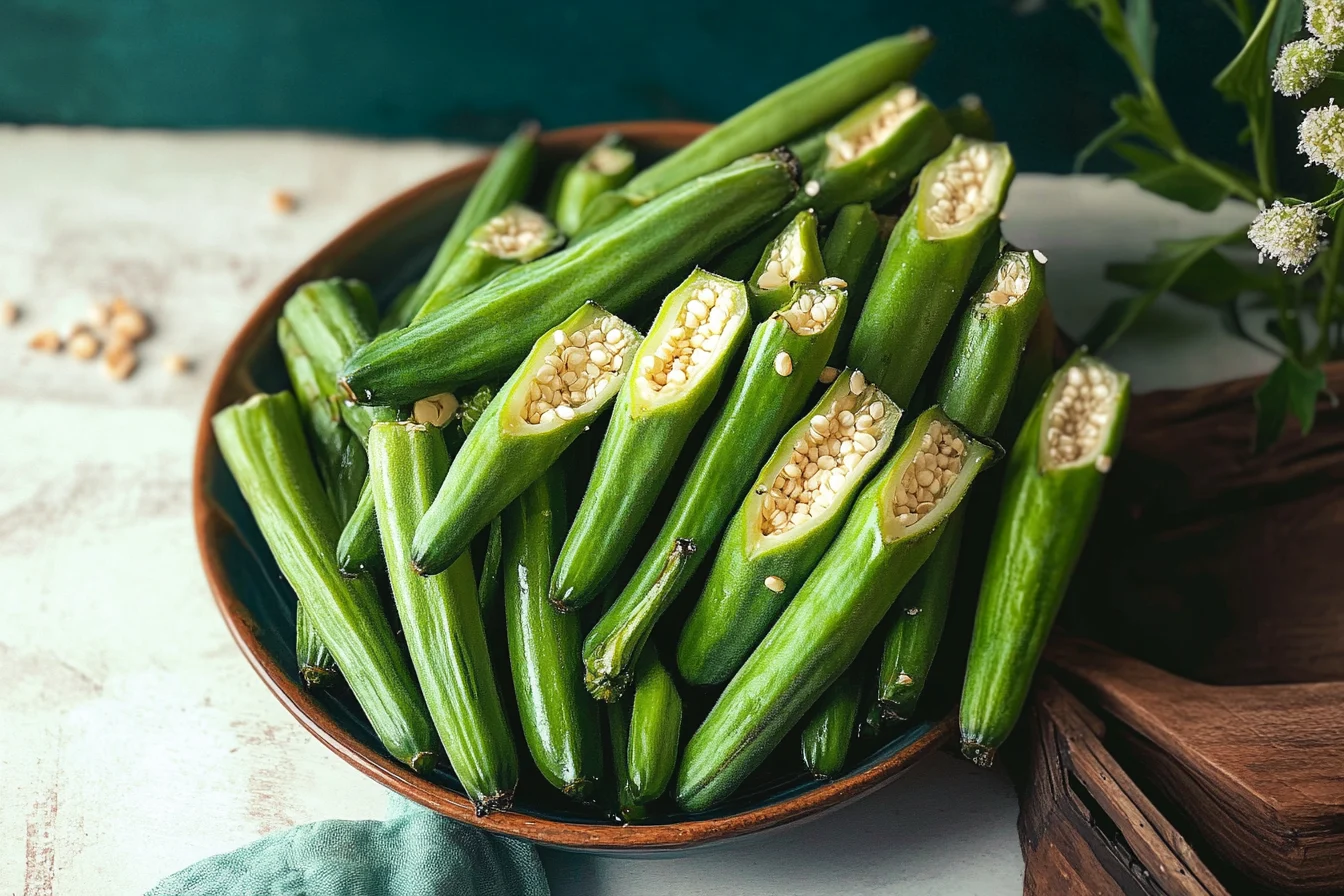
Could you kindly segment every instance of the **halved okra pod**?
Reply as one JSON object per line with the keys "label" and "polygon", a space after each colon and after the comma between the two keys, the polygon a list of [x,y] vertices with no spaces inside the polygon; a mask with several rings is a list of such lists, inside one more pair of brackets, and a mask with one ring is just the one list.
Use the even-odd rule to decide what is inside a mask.
{"label": "halved okra pod", "polygon": [[763,320],[789,302],[797,284],[818,282],[827,276],[818,235],[817,215],[809,209],[798,213],[765,248],[747,281],[753,319]]}
{"label": "halved okra pod", "polygon": [[413,554],[414,567],[425,576],[445,570],[467,547],[472,539],[557,460],[564,451],[614,399],[629,369],[626,362],[641,340],[639,332],[594,303],[586,303],[559,325],[543,334],[524,361],[495,396],[457,454],[437,496],[417,528]]}
{"label": "halved okra pod", "polygon": [[554,219],[562,234],[573,235],[579,231],[584,214],[594,199],[605,192],[617,190],[623,186],[634,176],[636,163],[635,153],[618,134],[612,132],[587,150],[560,180],[555,203]]}
{"label": "halved okra pod", "polygon": [[543,215],[520,203],[514,203],[474,229],[441,276],[435,289],[425,300],[410,322],[414,323],[431,315],[513,268],[534,261],[560,247],[564,241],[563,235]]}
{"label": "halved okra pod", "polygon": [[[944,412],[972,433],[988,437],[994,433],[1014,385],[1020,360],[1045,297],[1044,254],[1006,251],[1000,257],[961,316],[955,340],[937,388],[937,400]],[[961,542],[964,513],[959,511],[950,521],[932,556],[901,596],[896,612],[888,623],[878,677],[878,701],[884,716],[893,719],[911,718],[927,679],[946,621]]]}
{"label": "halved okra pod", "polygon": [[626,767],[629,778],[629,792],[635,803],[642,806],[662,796],[674,774],[679,745],[682,703],[673,678],[659,660],[656,649],[650,644],[644,650],[637,665],[630,711],[630,726]]}
{"label": "halved okra pod", "polygon": [[540,127],[534,122],[529,122],[518,128],[497,150],[467,198],[422,278],[411,290],[398,297],[384,316],[381,332],[401,329],[412,321],[426,301],[440,288],[443,278],[474,230],[526,195],[532,180],[537,154],[536,140]]}
{"label": "halved okra pod", "polygon": [[[778,621],[729,683],[685,750],[677,778],[677,803],[687,811],[703,811],[727,798],[785,737],[823,693],[851,665],[906,583],[931,553],[947,516],[953,512],[993,450],[964,434],[935,407],[916,419],[902,448],[862,492],[839,535]],[[919,487],[937,481],[940,489],[932,502],[918,502],[913,492]]]}
{"label": "halved okra pod", "polygon": [[417,576],[410,564],[410,546],[416,524],[432,499],[448,467],[448,452],[441,433],[436,427],[412,423],[378,423],[371,429],[369,445],[370,475],[391,585],[408,651],[435,726],[456,776],[480,815],[510,806],[518,777],[517,756],[493,675],[470,556],[465,554],[439,576]]}
{"label": "halved okra pod", "polygon": [[1004,488],[987,555],[962,695],[960,722],[963,753],[978,764],[988,767],[1014,726],[1024,704],[1033,675],[1094,516],[1106,475],[1120,446],[1129,400],[1129,377],[1080,351],[1053,377],[1014,444],[1009,457]]}
{"label": "halved okra pod", "polygon": [[583,605],[602,590],[644,523],[693,427],[710,405],[746,334],[750,317],[744,285],[697,269],[668,295],[643,342],[630,358],[633,369],[622,385],[586,491],[556,563],[551,600],[561,606]]}
{"label": "halved okra pod", "polygon": [[376,588],[366,575],[349,581],[340,575],[333,557],[339,525],[320,484],[304,439],[297,404],[291,393],[261,394],[217,413],[212,422],[219,448],[282,572],[297,593],[307,615],[336,660],[349,687],[390,755],[420,773],[428,772],[434,765],[435,739],[424,701],[386,618]]}
{"label": "halved okra pod", "polygon": [[849,308],[841,327],[831,358],[831,365],[843,366],[857,321],[865,304],[884,246],[881,223],[869,203],[851,203],[840,209],[823,246],[823,264],[828,276],[844,282],[849,296]]}
{"label": "halved okra pod", "polygon": [[410,328],[381,336],[354,356],[346,366],[343,383],[350,396],[363,403],[378,404],[407,401],[488,379],[515,367],[538,337],[570,316],[590,298],[599,295],[614,314],[637,308],[665,281],[774,214],[797,190],[795,159],[784,150],[746,158],[693,181],[649,203],[587,239],[530,264],[513,269]]}
{"label": "halved okra pod", "polygon": [[548,601],[553,563],[563,539],[568,518],[565,503],[564,475],[557,465],[535,482],[504,511],[504,607],[512,678],[524,737],[534,762],[548,782],[568,796],[585,801],[591,798],[602,771],[602,739],[598,705],[584,692],[581,659],[582,623],[578,614],[561,614]]}
{"label": "halved okra pod", "polygon": [[723,683],[734,674],[800,588],[841,527],[853,501],[890,446],[903,412],[856,371],[846,371],[833,383],[809,413],[785,434],[727,527],[708,580],[680,635],[677,658],[679,671],[688,682],[699,685]]}
{"label": "halved okra pod", "polygon": [[810,774],[821,779],[833,778],[843,770],[850,744],[855,737],[862,686],[860,679],[850,670],[843,674],[822,696],[808,714],[801,735],[801,751],[804,764]]}
{"label": "halved okra pod", "polygon": [[664,523],[633,577],[587,636],[584,646],[587,687],[597,699],[610,700],[627,688],[636,661],[658,619],[682,589],[738,504],[772,445],[805,404],[830,353],[846,305],[843,289],[807,284],[796,289],[794,302],[757,326],[736,379],[702,445]]}
{"label": "halved okra pod", "polygon": [[908,403],[987,249],[996,253],[1000,211],[1015,169],[1006,144],[994,144],[957,137],[943,154],[929,162],[920,174],[917,192],[889,240],[852,339],[848,364],[862,370],[898,404]]}

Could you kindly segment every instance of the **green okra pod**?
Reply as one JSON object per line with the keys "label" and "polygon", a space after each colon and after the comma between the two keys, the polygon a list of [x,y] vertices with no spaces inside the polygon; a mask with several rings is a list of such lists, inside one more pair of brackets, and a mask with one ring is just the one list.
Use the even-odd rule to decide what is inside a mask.
{"label": "green okra pod", "polygon": [[344,678],[387,751],[394,757],[422,774],[434,766],[435,738],[424,702],[384,613],[376,589],[367,575],[349,581],[340,575],[333,556],[339,525],[320,484],[303,435],[297,403],[290,393],[262,394],[216,413],[212,422],[219,448],[284,576],[294,588],[314,628],[335,659]]}
{"label": "green okra pod", "polygon": [[[1015,383],[1023,351],[1045,300],[1044,254],[1008,251],[1002,253],[962,314],[949,356],[937,388],[937,401],[949,416],[974,434],[993,436]],[[947,617],[962,538],[963,512],[958,512],[949,522],[932,556],[900,598],[900,606],[888,623],[878,677],[878,700],[882,713],[892,719],[910,719],[925,686]]]}
{"label": "green okra pod", "polygon": [[1014,726],[1024,704],[1038,662],[1094,516],[1106,475],[1120,446],[1129,400],[1129,377],[1080,351],[1052,378],[1010,451],[1002,497],[990,542],[971,643],[960,711],[962,752],[978,764],[988,766]]}
{"label": "green okra pod", "polygon": [[612,814],[618,820],[627,824],[642,821],[647,814],[645,808],[636,801],[629,773],[628,756],[630,735],[631,697],[606,704],[606,710],[611,750],[613,791],[612,795],[614,803]]}
{"label": "green okra pod", "polygon": [[586,151],[561,177],[555,202],[554,219],[561,232],[570,235],[577,233],[582,223],[584,214],[593,200],[603,193],[620,189],[634,176],[636,163],[635,153],[617,133],[610,133]]}
{"label": "green okra pod", "polygon": [[987,247],[997,250],[1000,212],[1015,170],[1007,146],[957,137],[943,154],[929,162],[920,174],[916,196],[901,218],[889,240],[852,338],[848,364],[863,371],[899,404],[908,404]]}
{"label": "green okra pod", "polygon": [[674,773],[678,751],[682,713],[682,702],[672,677],[659,660],[656,651],[651,644],[645,648],[637,666],[631,703],[627,763],[630,794],[636,804],[643,805],[655,800],[664,793]]}
{"label": "green okra pod", "polygon": [[413,554],[415,568],[426,576],[446,569],[482,529],[541,475],[614,399],[628,371],[627,357],[633,354],[641,338],[636,330],[596,304],[586,303],[536,342],[532,350],[487,407],[458,452],[438,494],[417,529]]}
{"label": "green okra pod", "polygon": [[891,444],[903,412],[856,371],[845,370],[806,415],[785,434],[728,525],[704,589],[683,628],[676,657],[682,677],[693,685],[719,684],[732,677],[803,584],[840,529],[856,496]]}
{"label": "green okra pod", "polygon": [[310,620],[301,600],[296,607],[296,649],[297,663],[301,678],[308,687],[325,687],[339,679],[339,670],[334,659]]}
{"label": "green okra pod", "polygon": [[827,276],[818,236],[818,223],[816,214],[809,209],[798,213],[765,248],[746,282],[751,302],[752,317],[757,320],[763,320],[789,302],[797,284],[819,282]]}
{"label": "green okra pod", "polygon": [[621,387],[586,491],[556,563],[550,599],[559,606],[581,606],[599,594],[624,557],[648,515],[693,427],[709,407],[747,332],[750,316],[744,285],[697,269],[668,295],[644,340],[628,361],[634,368]]}
{"label": "green okra pod", "polygon": [[514,269],[406,330],[385,334],[360,351],[345,367],[343,385],[357,401],[374,404],[405,401],[490,378],[514,367],[537,338],[580,308],[590,297],[600,295],[613,314],[637,309],[667,280],[775,213],[796,191],[796,163],[786,150],[747,158],[691,182],[646,205],[601,232],[535,262]]}
{"label": "green okra pod", "polygon": [[381,564],[382,546],[376,519],[375,503],[371,487],[366,478],[353,511],[342,530],[337,543],[336,556],[338,566],[344,576],[353,577],[376,568]]}
{"label": "green okra pod", "polygon": [[534,762],[548,782],[568,796],[585,801],[591,798],[602,771],[602,740],[598,705],[588,697],[583,686],[581,655],[582,623],[578,614],[558,612],[548,601],[553,562],[563,539],[567,521],[564,476],[557,465],[535,482],[504,511],[504,603],[510,665],[524,737]]}
{"label": "green okra pod", "polygon": [[[784,738],[822,694],[853,662],[900,592],[933,549],[947,516],[954,510],[993,450],[971,438],[934,407],[920,416],[910,428],[905,443],[859,496],[842,530],[789,606],[730,682],[686,747],[678,773],[676,793],[678,803],[685,811],[703,811],[726,799]],[[918,502],[913,491],[937,480],[940,486],[933,502]]]}
{"label": "green okra pod", "polygon": [[845,282],[849,298],[849,309],[843,322],[831,358],[831,365],[841,367],[847,355],[855,326],[864,306],[885,244],[881,224],[870,203],[850,203],[840,209],[823,246],[823,264],[828,276]]}
{"label": "green okra pod", "polygon": [[598,699],[609,700],[626,689],[636,661],[658,619],[678,595],[750,485],[754,475],[788,423],[802,410],[832,349],[838,324],[845,314],[845,291],[831,287],[807,285],[796,288],[794,302],[756,327],[737,376],[700,449],[666,519],[634,575],[585,639],[584,651],[587,686]]}
{"label": "green okra pod", "polygon": [[859,677],[850,670],[843,674],[822,696],[808,714],[801,735],[801,751],[804,764],[810,774],[817,778],[827,779],[835,777],[843,770],[851,743],[855,737],[862,686]]}
{"label": "green okra pod", "polygon": [[470,555],[464,554],[441,575],[418,576],[410,565],[410,545],[417,522],[428,507],[448,467],[448,452],[441,433],[436,427],[410,422],[377,424],[371,429],[369,445],[370,475],[391,585],[409,656],[425,696],[429,712],[455,774],[479,815],[509,807],[518,778],[517,756],[494,677],[478,600]]}
{"label": "green okra pod", "polygon": [[489,524],[486,544],[478,586],[478,595],[482,612],[488,612],[495,604],[501,580],[503,556],[503,540],[502,517],[495,517]]}
{"label": "green okra pod", "polygon": [[874,41],[843,56],[764,97],[687,145],[636,175],[622,190],[605,195],[591,205],[582,225],[585,233],[672,189],[743,156],[781,145],[842,114],[889,84],[910,77],[932,49],[933,41],[928,29],[916,28],[906,33]]}
{"label": "green okra pod", "polygon": [[[496,151],[467,198],[424,275],[404,301],[399,299],[386,315],[382,330],[389,331],[407,326],[416,316],[426,301],[440,289],[445,275],[474,230],[527,194],[533,176],[537,155],[536,140],[540,127],[533,121],[518,128]],[[425,394],[444,390],[428,390]]]}

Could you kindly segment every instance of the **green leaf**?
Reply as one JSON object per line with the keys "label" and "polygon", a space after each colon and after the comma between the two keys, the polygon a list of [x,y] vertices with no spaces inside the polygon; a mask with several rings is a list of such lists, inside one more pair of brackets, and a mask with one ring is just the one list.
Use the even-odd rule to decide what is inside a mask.
{"label": "green leaf", "polygon": [[1280,48],[1304,28],[1304,0],[1281,0],[1273,23],[1267,45],[1266,73],[1272,72],[1276,64]]}
{"label": "green leaf", "polygon": [[1274,65],[1279,48],[1286,37],[1301,29],[1302,22],[1302,0],[1269,0],[1255,29],[1237,56],[1214,80],[1213,85],[1228,101],[1241,103],[1251,109],[1270,95],[1270,82],[1268,76]]}
{"label": "green leaf", "polygon": [[1170,151],[1180,148],[1183,144],[1178,133],[1161,105],[1150,103],[1133,94],[1121,94],[1113,99],[1112,108],[1119,118],[1126,123],[1131,130],[1142,134],[1160,148]]}
{"label": "green leaf", "polygon": [[[1236,264],[1219,251],[1214,250],[1199,256],[1166,290],[1196,304],[1217,308],[1228,304],[1245,292],[1262,292],[1270,288],[1269,280],[1274,275],[1268,275],[1259,269],[1248,269]],[[1151,289],[1160,284],[1168,263],[1164,257],[1137,263],[1114,263],[1106,265],[1105,276],[1108,281],[1140,289]]]}
{"label": "green leaf", "polygon": [[[1137,81],[1150,80],[1150,69],[1145,60],[1145,54],[1135,43],[1126,11],[1117,0],[1071,0],[1073,7],[1089,12],[1097,23],[1103,37],[1116,53],[1120,55]],[[1140,5],[1147,7],[1147,2],[1137,3],[1131,0],[1131,6]],[[1151,23],[1150,11],[1146,20]],[[1150,32],[1155,38],[1155,31]]]}
{"label": "green leaf", "polygon": [[1155,70],[1155,46],[1157,34],[1157,28],[1152,15],[1151,0],[1128,0],[1124,11],[1128,33],[1135,48],[1136,53],[1146,72],[1152,75]]}
{"label": "green leaf", "polygon": [[1115,142],[1110,149],[1134,165],[1135,170],[1122,175],[1149,192],[1180,203],[1199,211],[1211,211],[1219,207],[1229,192],[1225,185],[1209,177],[1199,169],[1173,159],[1162,153],[1129,143]]}
{"label": "green leaf", "polygon": [[1298,419],[1303,436],[1309,434],[1313,427],[1318,396],[1327,390],[1325,372],[1319,366],[1305,367],[1290,357],[1284,357],[1255,393],[1254,400],[1257,416],[1254,448],[1258,454],[1269,447],[1281,436],[1289,411]]}

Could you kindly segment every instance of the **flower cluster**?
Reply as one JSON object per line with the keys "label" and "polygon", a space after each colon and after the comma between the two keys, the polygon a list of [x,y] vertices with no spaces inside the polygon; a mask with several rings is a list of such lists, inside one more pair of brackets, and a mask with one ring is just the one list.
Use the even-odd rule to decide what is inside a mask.
{"label": "flower cluster", "polygon": [[1289,205],[1277,200],[1271,207],[1262,210],[1249,227],[1248,236],[1259,251],[1261,263],[1267,257],[1276,261],[1283,270],[1300,273],[1317,253],[1326,234],[1322,227],[1324,215],[1309,203]]}
{"label": "flower cluster", "polygon": [[1344,47],[1344,2],[1340,0],[1306,0],[1306,22],[1308,30],[1324,45],[1334,52]]}
{"label": "flower cluster", "polygon": [[1311,38],[1284,44],[1272,75],[1273,88],[1280,94],[1291,97],[1299,97],[1323,82],[1335,59],[1335,52],[1319,39]]}

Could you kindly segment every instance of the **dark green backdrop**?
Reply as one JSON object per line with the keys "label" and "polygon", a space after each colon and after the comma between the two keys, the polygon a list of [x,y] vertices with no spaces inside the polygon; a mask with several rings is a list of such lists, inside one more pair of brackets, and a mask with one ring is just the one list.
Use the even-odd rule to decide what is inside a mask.
{"label": "dark green backdrop", "polygon": [[[797,0],[658,3],[604,0],[545,3],[528,0],[213,0],[0,0],[0,121],[189,128],[299,128],[396,136],[417,135],[494,140],[528,116],[552,126],[625,118],[666,117],[720,119],[771,88],[873,37],[922,23],[932,27],[941,44],[919,83],[944,104],[967,90],[981,94],[1024,169],[1067,170],[1074,152],[1110,119],[1105,103],[1127,80],[1087,20],[1061,0]],[[1155,0],[1159,28],[1159,77],[1174,113],[1198,148],[1231,144],[1240,124],[1206,84],[1233,51],[1234,29],[1206,0]]]}

